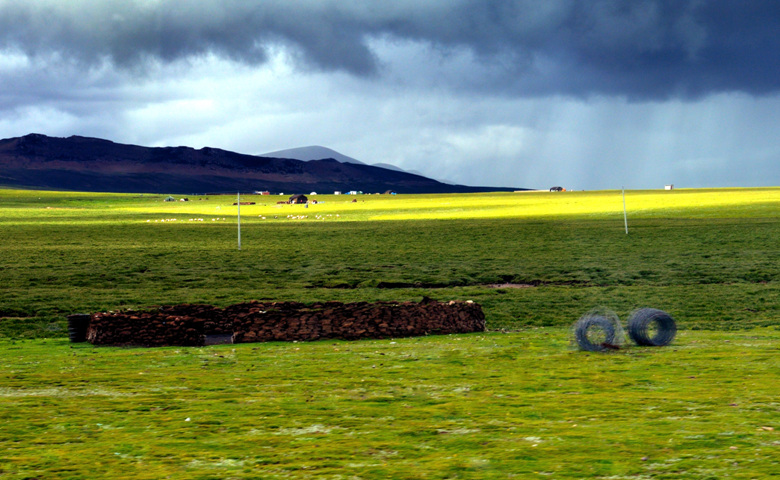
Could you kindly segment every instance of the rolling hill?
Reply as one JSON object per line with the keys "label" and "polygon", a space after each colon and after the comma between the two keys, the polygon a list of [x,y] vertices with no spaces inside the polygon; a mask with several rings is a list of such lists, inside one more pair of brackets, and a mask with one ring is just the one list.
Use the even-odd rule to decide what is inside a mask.
{"label": "rolling hill", "polygon": [[516,190],[504,187],[479,187],[447,184],[415,174],[358,163],[344,163],[332,158],[305,161],[272,157],[247,155],[209,147],[198,149],[187,147],[149,147],[121,144],[102,139],[74,136],[64,138],[30,134],[25,136],[0,140],[0,186],[23,188],[104,192],[161,193],[211,193],[267,190],[273,192],[306,193],[312,191],[325,192],[357,190],[370,193],[392,190],[401,193],[450,193]]}

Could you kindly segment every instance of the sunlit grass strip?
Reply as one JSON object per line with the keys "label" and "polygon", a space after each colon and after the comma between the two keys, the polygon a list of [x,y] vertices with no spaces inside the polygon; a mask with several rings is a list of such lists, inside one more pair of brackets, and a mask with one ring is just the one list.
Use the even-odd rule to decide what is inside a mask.
{"label": "sunlit grass strip", "polygon": [[[374,220],[407,220],[569,217],[622,217],[622,197],[619,190],[592,192],[539,192],[454,195],[373,195],[351,196],[319,195],[311,198],[322,202],[306,208],[302,205],[276,205],[288,197],[251,195],[243,196],[243,200],[258,203],[242,207],[242,219],[248,223],[259,222],[262,216],[267,220],[284,220],[290,214],[308,216],[308,220],[314,220],[316,216],[339,215],[339,220],[355,221]],[[189,202],[164,202],[164,195],[94,194],[0,190],[2,222],[103,222],[123,218],[137,218],[143,221],[154,217],[186,220],[195,216],[207,219],[228,218],[235,220],[237,212],[233,196],[192,196]],[[655,191],[628,191],[625,195],[630,218],[645,218],[660,216],[690,218],[714,216],[727,217],[751,217],[770,216],[780,208],[780,188],[757,188],[753,189],[731,189]]]}

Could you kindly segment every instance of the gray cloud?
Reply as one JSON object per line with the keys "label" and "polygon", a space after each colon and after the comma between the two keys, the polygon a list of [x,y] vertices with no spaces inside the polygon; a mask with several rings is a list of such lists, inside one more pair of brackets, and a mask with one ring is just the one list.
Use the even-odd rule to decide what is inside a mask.
{"label": "gray cloud", "polygon": [[539,0],[491,2],[482,0],[350,2],[339,0],[200,0],[187,6],[168,0],[0,0],[0,138],[36,132],[57,136],[84,135],[149,146],[179,145],[218,147],[250,154],[314,144],[324,145],[368,163],[389,163],[434,177],[475,185],[586,188],[656,188],[668,182],[687,187],[778,185],[780,152],[775,133],[780,127],[778,16],[772,2],[756,0],[742,4],[718,0]]}
{"label": "gray cloud", "polygon": [[[452,55],[472,54],[476,62],[467,67],[480,69],[485,75],[470,77],[468,82],[459,82],[454,74],[445,87],[523,96],[560,94],[580,96],[617,95],[640,99],[695,98],[712,93],[734,91],[761,95],[778,91],[780,83],[780,11],[774,1],[686,0],[547,0],[485,1],[481,0],[344,2],[339,0],[280,0],[276,1],[204,0],[190,5],[164,0],[40,0],[32,2],[0,0],[0,49],[21,52],[33,58],[57,55],[93,66],[107,61],[127,70],[142,71],[152,62],[170,62],[210,54],[252,65],[264,64],[277,49],[284,49],[303,68],[345,72],[358,76],[380,76],[388,73],[376,42],[409,42],[432,50],[444,61]],[[411,80],[421,71],[405,71]]]}

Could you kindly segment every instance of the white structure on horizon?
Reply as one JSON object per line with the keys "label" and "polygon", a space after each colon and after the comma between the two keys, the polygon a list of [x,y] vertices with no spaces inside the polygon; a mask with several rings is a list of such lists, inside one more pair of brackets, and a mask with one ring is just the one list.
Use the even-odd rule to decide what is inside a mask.
{"label": "white structure on horizon", "polygon": [[674,185],[672,184],[666,184],[664,188],[666,189],[664,190],[672,190],[674,189]]}

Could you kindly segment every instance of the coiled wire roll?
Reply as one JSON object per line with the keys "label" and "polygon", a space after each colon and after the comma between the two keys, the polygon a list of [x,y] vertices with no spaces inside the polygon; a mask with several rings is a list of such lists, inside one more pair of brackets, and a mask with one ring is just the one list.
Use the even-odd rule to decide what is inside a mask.
{"label": "coiled wire roll", "polygon": [[637,345],[644,346],[664,346],[670,344],[676,335],[677,329],[675,321],[669,314],[661,310],[652,308],[641,308],[630,315],[628,322],[628,333],[631,338]]}
{"label": "coiled wire roll", "polygon": [[625,336],[620,324],[619,319],[615,313],[609,310],[597,308],[582,316],[573,326],[573,330],[574,338],[579,348],[586,351],[602,351],[621,348],[625,341]]}

